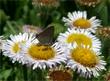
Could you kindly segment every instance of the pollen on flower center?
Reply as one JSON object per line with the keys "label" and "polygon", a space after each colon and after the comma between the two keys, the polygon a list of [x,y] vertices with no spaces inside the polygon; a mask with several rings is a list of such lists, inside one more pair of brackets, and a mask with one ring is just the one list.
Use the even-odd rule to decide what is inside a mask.
{"label": "pollen on flower center", "polygon": [[15,53],[19,52],[20,50],[19,44],[17,43],[15,43],[12,47],[12,51]]}
{"label": "pollen on flower center", "polygon": [[28,50],[29,55],[33,58],[39,60],[47,60],[53,58],[55,56],[55,52],[52,47],[51,47],[47,45],[31,45],[29,49]]}
{"label": "pollen on flower center", "polygon": [[75,22],[74,20],[73,24],[76,28],[77,27],[84,29],[90,28],[91,26],[91,24],[88,20],[81,18],[79,20],[78,18]]}
{"label": "pollen on flower center", "polygon": [[86,67],[91,67],[89,68],[96,67],[94,66],[98,63],[98,59],[99,60],[94,51],[91,50],[87,48],[78,47],[74,49],[73,49],[71,54],[71,58],[75,60],[77,62]]}
{"label": "pollen on flower center", "polygon": [[92,42],[91,38],[90,38],[83,34],[76,34],[72,33],[74,34],[69,35],[67,39],[67,42],[70,43],[74,43],[75,42],[79,45],[83,44],[87,46],[88,44],[91,48],[92,44]]}

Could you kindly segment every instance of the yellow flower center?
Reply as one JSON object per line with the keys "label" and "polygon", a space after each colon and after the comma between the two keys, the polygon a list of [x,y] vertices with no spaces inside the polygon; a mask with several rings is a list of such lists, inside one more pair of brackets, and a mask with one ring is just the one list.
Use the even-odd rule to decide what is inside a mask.
{"label": "yellow flower center", "polygon": [[90,38],[83,34],[76,34],[72,33],[74,34],[69,35],[67,39],[67,42],[70,43],[74,43],[75,42],[79,45],[84,44],[85,46],[89,45],[91,47],[92,46],[92,42],[91,38]]}
{"label": "yellow flower center", "polygon": [[91,67],[89,68],[95,67],[95,66],[98,62],[99,61],[98,57],[95,53],[95,52],[87,48],[78,47],[72,50],[71,58],[73,59],[82,65],[86,67]]}
{"label": "yellow flower center", "polygon": [[19,43],[15,43],[12,47],[12,51],[15,53],[19,52],[20,50]]}
{"label": "yellow flower center", "polygon": [[47,45],[31,45],[29,49],[28,50],[29,55],[33,58],[39,60],[47,60],[53,58],[55,56],[55,52],[52,47],[51,47]]}
{"label": "yellow flower center", "polygon": [[73,23],[74,26],[84,29],[90,28],[91,26],[91,24],[88,20],[81,18],[79,19],[78,19],[75,21]]}

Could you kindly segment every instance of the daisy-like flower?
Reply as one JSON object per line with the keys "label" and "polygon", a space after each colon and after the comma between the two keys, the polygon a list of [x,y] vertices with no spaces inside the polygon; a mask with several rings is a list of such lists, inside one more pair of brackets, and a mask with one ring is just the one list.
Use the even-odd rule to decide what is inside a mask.
{"label": "daisy-like flower", "polygon": [[10,35],[10,39],[6,40],[3,45],[2,52],[3,50],[3,55],[8,57],[11,58],[13,63],[16,61],[21,62],[19,63],[23,62],[24,57],[22,53],[21,52],[22,49],[20,48],[27,43],[25,42],[28,42],[34,40],[35,40],[36,44],[38,42],[37,38],[36,41],[34,36],[33,38],[33,34],[24,33],[24,34],[19,33],[19,35]]}
{"label": "daisy-like flower", "polygon": [[70,51],[69,60],[67,64],[67,66],[74,70],[75,71],[80,74],[80,76],[86,77],[87,79],[87,77],[90,78],[93,76],[95,77],[99,76],[99,72],[103,70],[107,70],[105,68],[106,62],[102,60],[102,55],[101,57],[99,52],[94,52],[92,49],[85,46],[79,46],[81,47],[74,45],[72,49]]}
{"label": "daisy-like flower", "polygon": [[61,66],[59,67],[58,67],[50,69],[50,70],[47,77],[48,79],[48,81],[72,81],[72,79],[73,75],[71,74],[73,74],[71,69],[66,68],[65,69],[63,65],[63,67]]}
{"label": "daisy-like flower", "polygon": [[100,21],[98,18],[97,20],[95,16],[89,19],[87,19],[87,15],[86,11],[76,11],[78,12],[74,11],[73,13],[68,13],[68,18],[64,17],[63,18],[63,22],[65,22],[65,25],[70,27],[71,28],[76,28],[85,29],[92,32],[96,32],[94,31],[96,30],[99,25],[100,27]]}
{"label": "daisy-like flower", "polygon": [[94,7],[102,1],[100,0],[76,0],[79,4],[87,6],[91,6]]}
{"label": "daisy-like flower", "polygon": [[24,51],[23,51],[25,54],[26,60],[27,58],[26,63],[28,60],[28,64],[33,66],[33,69],[39,68],[42,69],[51,68],[57,65],[58,64],[65,63],[67,58],[66,57],[65,53],[66,53],[62,47],[61,47],[59,43],[56,43],[51,46],[49,45],[38,44],[40,43],[36,44],[32,44],[34,43],[30,42],[26,44],[25,47]]}
{"label": "daisy-like flower", "polygon": [[96,35],[103,38],[110,38],[110,27],[108,26],[106,27],[101,27],[96,30]]}
{"label": "daisy-like flower", "polygon": [[33,0],[32,4],[36,6],[40,6],[51,7],[58,7],[59,5],[59,0]]}
{"label": "daisy-like flower", "polygon": [[83,29],[79,30],[81,29],[69,29],[68,27],[68,31],[67,31],[64,33],[60,33],[60,34],[57,39],[57,41],[62,42],[62,43],[67,45],[69,48],[75,43],[77,43],[77,45],[80,45],[78,46],[82,45],[82,44],[91,48],[93,48],[94,51],[100,51],[101,45],[101,43],[98,38],[91,34],[90,32],[86,31]]}

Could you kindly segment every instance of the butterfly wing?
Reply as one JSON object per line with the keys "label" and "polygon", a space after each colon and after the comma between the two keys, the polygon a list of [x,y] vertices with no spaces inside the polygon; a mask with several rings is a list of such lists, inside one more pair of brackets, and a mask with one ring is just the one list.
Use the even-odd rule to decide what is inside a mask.
{"label": "butterfly wing", "polygon": [[44,30],[44,31],[39,34],[36,35],[36,36],[42,45],[43,44],[52,44],[54,33],[54,27],[52,26],[50,26],[45,29]]}
{"label": "butterfly wing", "polygon": [[40,27],[38,27],[31,25],[24,25],[23,28],[23,32],[32,33],[38,34],[43,31],[42,30]]}

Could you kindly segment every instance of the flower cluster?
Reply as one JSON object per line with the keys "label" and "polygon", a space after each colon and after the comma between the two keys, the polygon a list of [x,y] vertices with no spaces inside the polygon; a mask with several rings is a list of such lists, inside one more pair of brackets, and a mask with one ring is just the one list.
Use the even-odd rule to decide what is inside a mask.
{"label": "flower cluster", "polygon": [[99,73],[98,72],[102,70],[106,70],[105,69],[106,62],[102,60],[103,58],[101,57],[103,57],[100,52],[101,44],[100,40],[94,35],[92,34],[96,32],[97,27],[101,26],[100,25],[100,20],[95,17],[93,17],[89,19],[88,20],[86,11],[76,11],[72,13],[68,13],[68,18],[64,17],[63,18],[64,23],[65,21],[65,25],[69,27],[67,31],[64,33],[62,33],[59,35],[57,40],[60,42],[61,42],[66,45],[67,45],[68,49],[70,49],[69,54],[69,59],[67,63],[68,68],[69,67],[81,75],[81,76],[88,77],[94,76],[95,77],[99,76]]}
{"label": "flower cluster", "polygon": [[65,54],[60,44],[57,43],[57,42],[52,45],[48,45],[40,44],[39,40],[32,34],[34,33],[27,33],[21,34],[21,33],[18,35],[14,35],[16,36],[11,35],[10,37],[10,41],[9,39],[7,40],[6,41],[3,45],[3,51],[4,55],[10,57],[12,60],[12,62],[18,61],[19,63],[32,65],[34,70],[36,68],[40,67],[38,68],[42,69],[45,69],[46,67],[46,66],[50,68],[54,67],[57,64],[61,64],[59,63],[64,62],[66,61]]}
{"label": "flower cluster", "polygon": [[[96,30],[99,25],[100,27],[100,20],[96,19],[96,17],[93,17],[89,19],[87,19],[87,15],[86,11],[76,11],[72,13],[68,13],[68,18],[64,17],[63,16],[63,20],[68,28],[68,30],[64,33],[60,33],[57,39],[58,40],[51,45],[49,44],[42,44],[40,40],[35,36],[35,31],[34,34],[32,32],[28,32],[20,33],[17,35],[10,35],[10,39],[5,40],[5,41],[2,46],[3,55],[9,57],[12,61],[13,63],[17,61],[17,62],[28,65],[28,66],[32,66],[33,69],[39,68],[41,69],[45,69],[49,68],[49,69],[57,67],[59,65],[60,65],[64,64],[73,71],[77,72],[79,75],[90,78],[90,77],[94,76],[95,77],[99,76],[99,72],[106,69],[105,68],[106,63],[103,59],[103,57],[100,52],[101,44],[100,40],[94,35],[93,34]],[[60,72],[59,70],[58,72]],[[63,73],[65,73],[64,71]]]}

